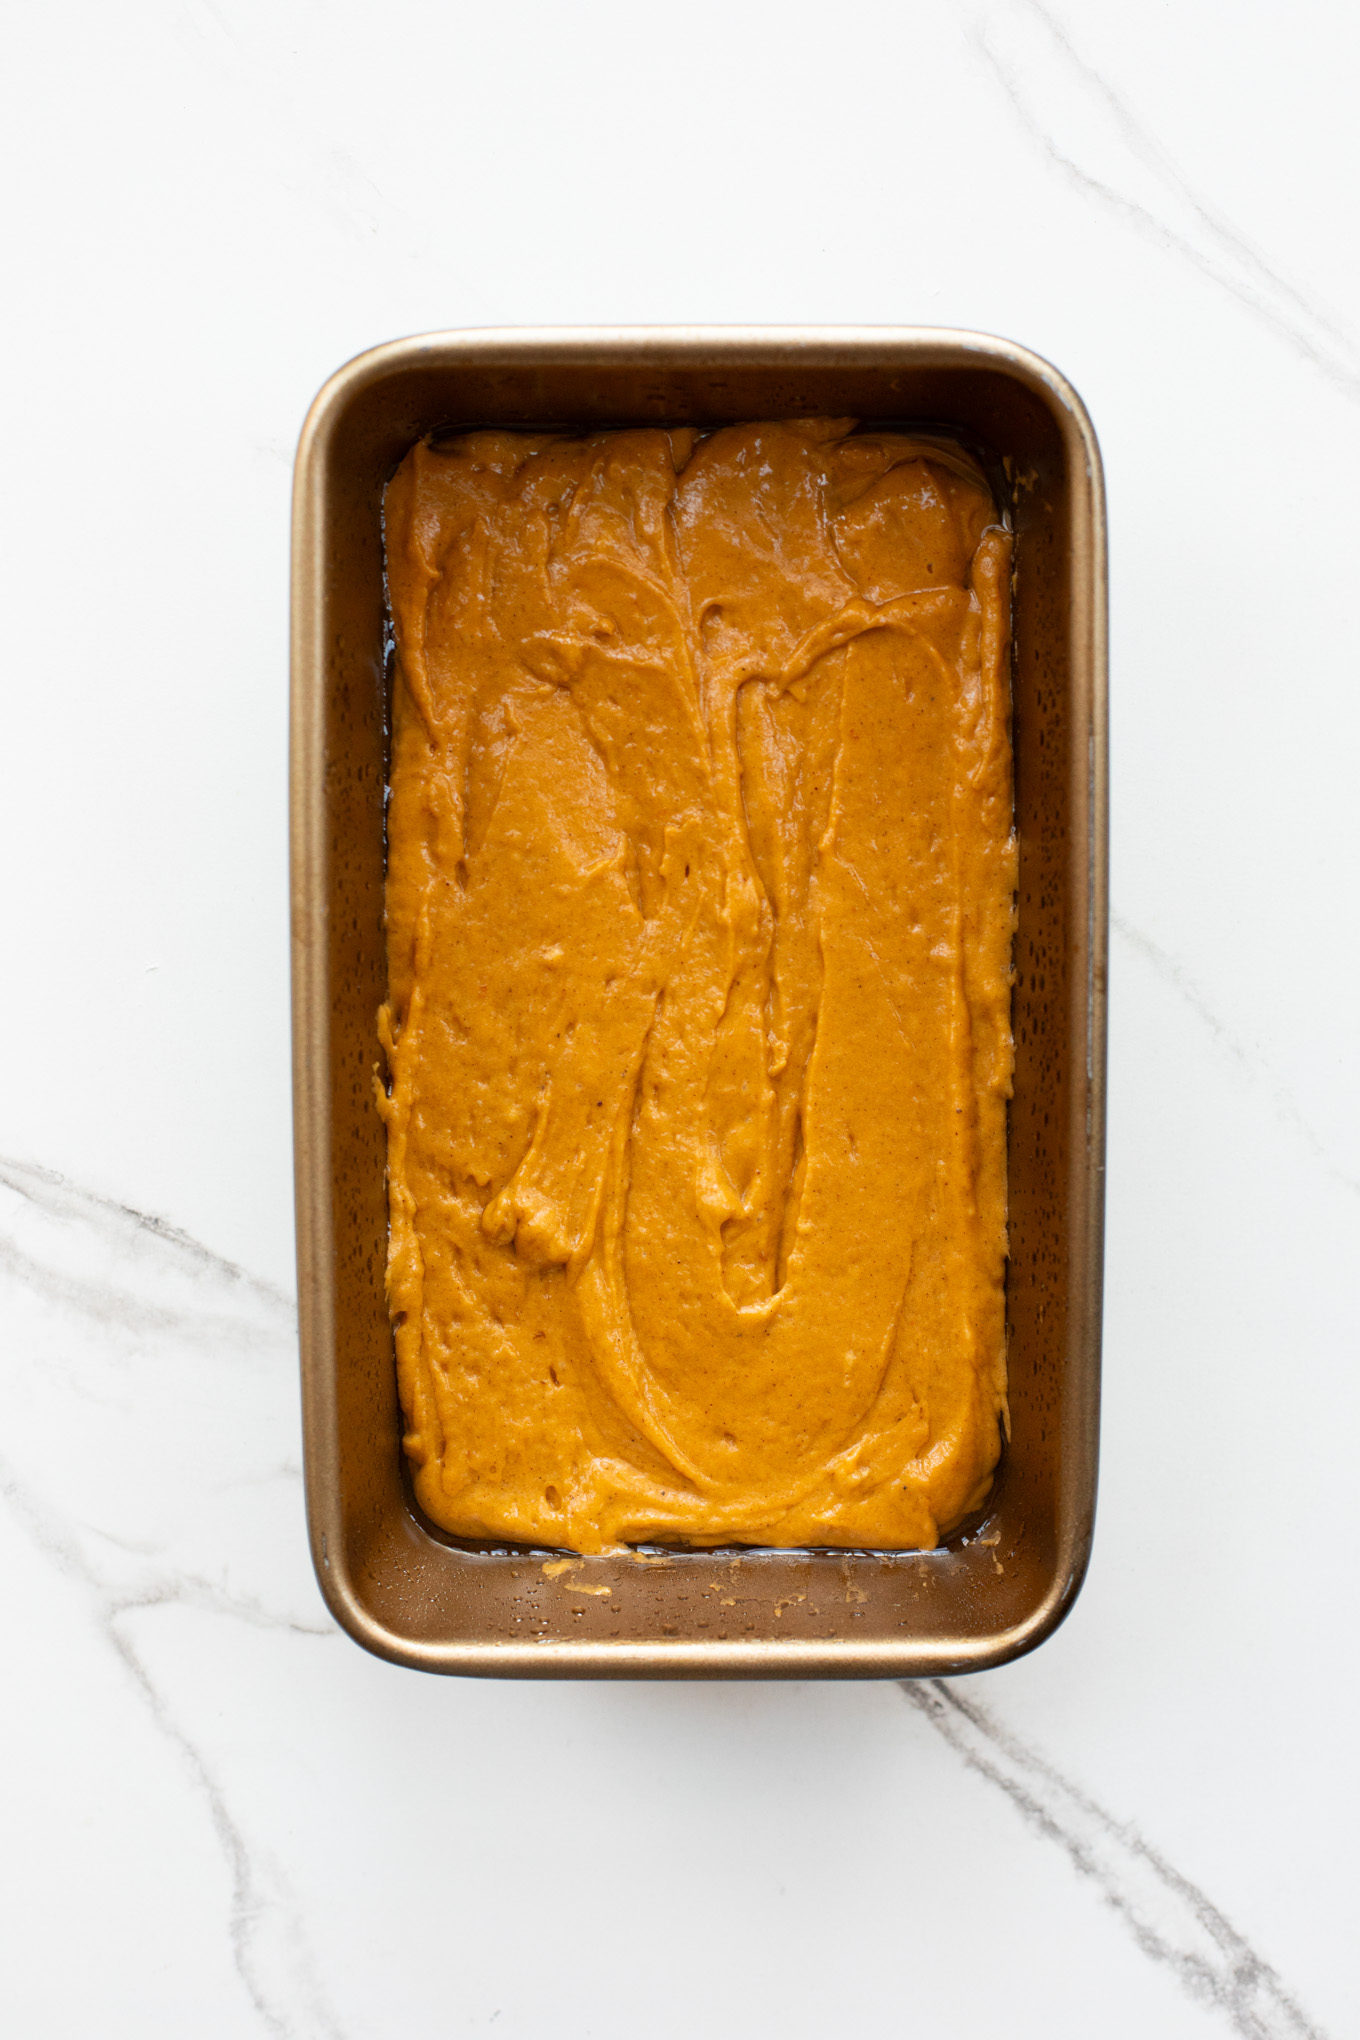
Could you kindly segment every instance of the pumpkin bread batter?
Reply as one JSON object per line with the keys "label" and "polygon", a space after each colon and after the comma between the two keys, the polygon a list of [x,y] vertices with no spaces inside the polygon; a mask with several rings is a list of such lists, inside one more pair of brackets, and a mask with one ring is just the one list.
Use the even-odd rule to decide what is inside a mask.
{"label": "pumpkin bread batter", "polygon": [[639,1541],[927,1548],[986,1498],[1004,1419],[1005,1104],[1011,1087],[1010,967],[1015,879],[1007,677],[1009,543],[980,474],[957,448],[825,421],[566,437],[486,430],[410,452],[386,493],[387,568],[398,649],[387,880],[390,993],[382,1012],[390,1202],[389,1292],[416,1495],[430,1518],[455,1534],[597,1552]]}

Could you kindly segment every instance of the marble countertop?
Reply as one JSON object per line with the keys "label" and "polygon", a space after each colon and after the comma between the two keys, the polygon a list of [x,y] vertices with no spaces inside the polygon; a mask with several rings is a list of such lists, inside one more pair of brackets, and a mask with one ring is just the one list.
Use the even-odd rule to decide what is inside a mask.
{"label": "marble countertop", "polygon": [[[27,12],[11,36],[2,131],[12,198],[3,564],[7,575],[0,1214],[0,1509],[6,1673],[0,1684],[0,2026],[24,2040],[498,2035],[498,2040],[742,2040],[881,2031],[1040,2040],[1338,2040],[1357,2031],[1354,1513],[1360,1121],[1355,483],[1360,447],[1360,136],[1353,109],[1360,17],[1340,0],[1130,7],[1103,0],[655,6],[266,0],[87,1]],[[939,323],[1004,333],[1050,357],[1087,399],[1106,457],[1112,533],[1113,939],[1105,1413],[1100,1515],[1089,1583],[1063,1630],[1022,1663],[949,1685],[440,1682],[372,1661],[333,1628],[312,1581],[303,1531],[293,1302],[286,917],[286,601],[290,456],[308,400],[332,368],[370,343],[439,326],[613,321]]]}

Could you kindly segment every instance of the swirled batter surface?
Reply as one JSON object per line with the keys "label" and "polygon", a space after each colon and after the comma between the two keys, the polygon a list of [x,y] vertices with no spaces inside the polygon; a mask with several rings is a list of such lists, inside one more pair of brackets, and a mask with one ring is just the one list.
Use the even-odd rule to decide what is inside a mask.
{"label": "swirled batter surface", "polygon": [[1004,1415],[1005,1112],[1012,1071],[1009,994],[1015,872],[1006,672],[1010,544],[982,479],[958,451],[835,421],[567,438],[487,431],[410,452],[386,495],[388,576],[398,646],[387,882],[390,994],[380,1020],[388,1061],[390,1299],[417,1496],[430,1517],[454,1533],[596,1551],[639,1540],[926,1548],[986,1497]]}

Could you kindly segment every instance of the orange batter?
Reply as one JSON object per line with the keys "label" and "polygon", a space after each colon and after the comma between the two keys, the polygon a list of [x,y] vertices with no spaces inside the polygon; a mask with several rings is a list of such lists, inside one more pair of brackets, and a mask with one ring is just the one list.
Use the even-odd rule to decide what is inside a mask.
{"label": "orange batter", "polygon": [[1015,879],[1007,677],[1009,545],[981,476],[957,449],[832,421],[564,438],[486,431],[410,452],[386,493],[387,565],[398,648],[387,881],[390,994],[379,1020],[389,1068],[390,1299],[417,1498],[452,1533],[595,1552],[638,1541],[929,1548],[987,1495],[1004,1418],[1005,1111],[1011,1083],[1010,963]]}

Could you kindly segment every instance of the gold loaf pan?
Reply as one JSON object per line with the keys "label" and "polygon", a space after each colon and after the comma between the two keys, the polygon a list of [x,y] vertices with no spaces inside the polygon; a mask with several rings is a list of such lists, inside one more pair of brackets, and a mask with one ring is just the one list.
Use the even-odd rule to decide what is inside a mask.
{"label": "gold loaf pan", "polygon": [[[324,385],[304,425],[295,471],[292,586],[291,848],[296,1212],[307,1503],[313,1559],[328,1607],[357,1642],[388,1660],[435,1672],[535,1676],[925,1676],[979,1670],[1017,1657],[1047,1637],[1072,1604],[1088,1562],[1096,1490],[1102,1266],[1106,943],[1106,562],[1103,488],[1096,437],[1078,396],[1053,368],[1025,349],[981,335],[924,329],[609,329],[455,332],[400,341],[359,356]],[[409,446],[432,429],[728,422],[818,413],[957,434],[981,452],[1006,490],[1016,534],[1013,733],[1020,878],[1013,1014],[1017,1074],[1009,1119],[1010,1255],[1007,1284],[1011,1433],[985,1517],[931,1553],[675,1551],[593,1558],[544,1571],[551,1552],[461,1546],[422,1520],[406,1480],[384,1277],[387,1225],[384,1130],[373,1102],[376,1010],[385,992],[383,825],[390,668],[384,613],[381,507],[384,485]]]}

